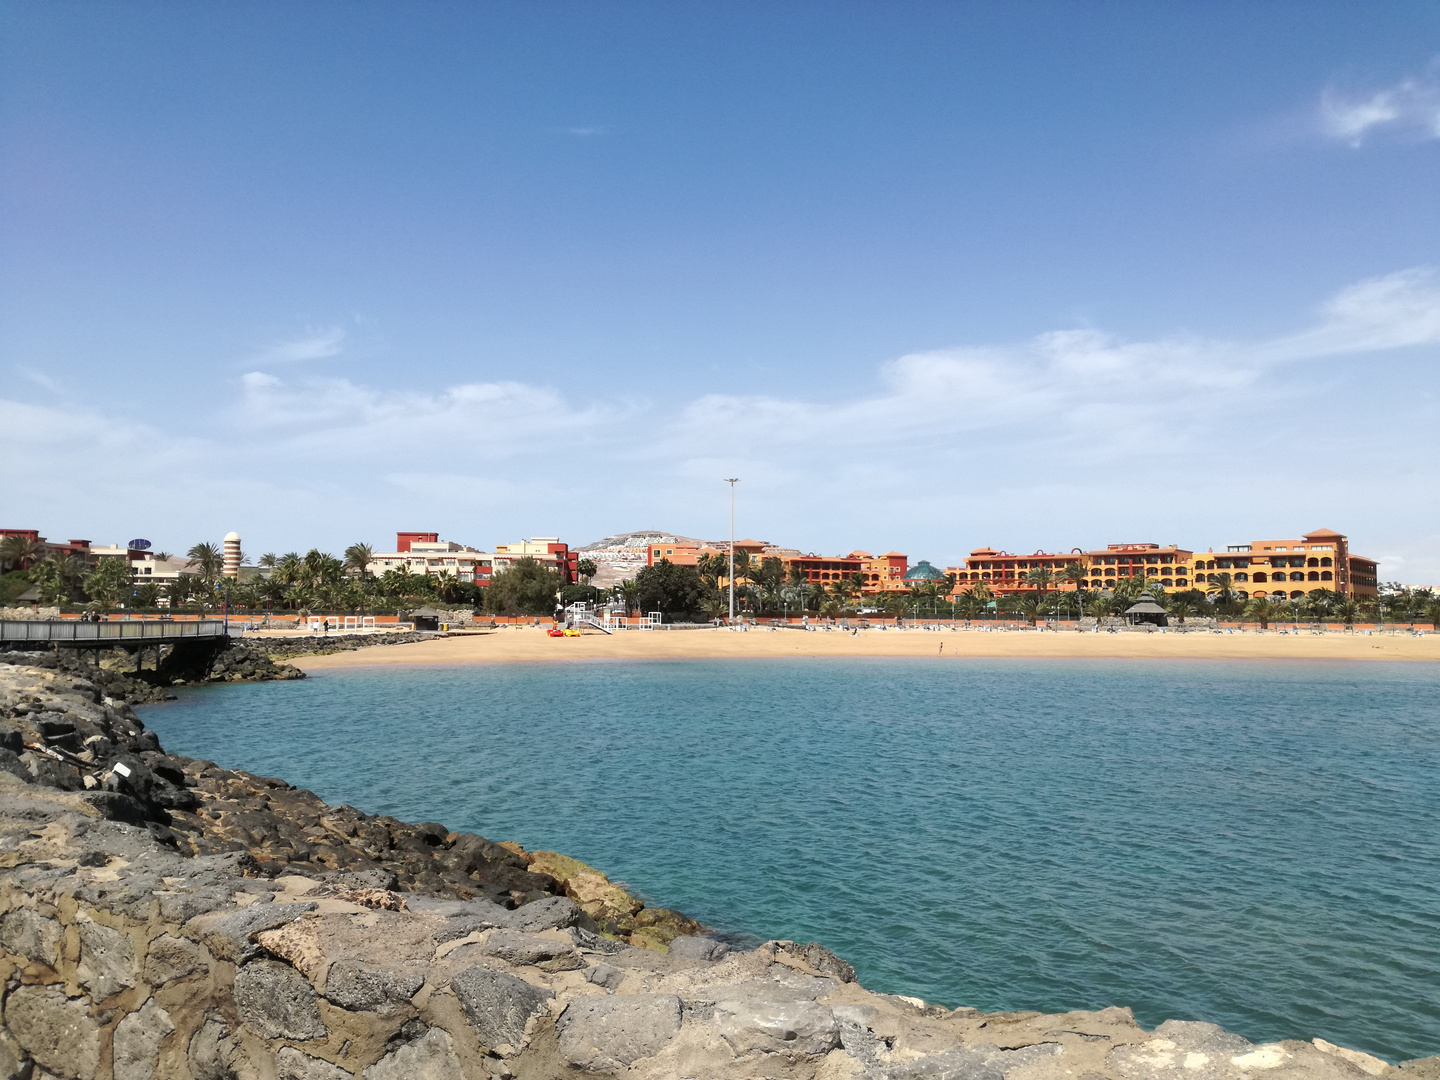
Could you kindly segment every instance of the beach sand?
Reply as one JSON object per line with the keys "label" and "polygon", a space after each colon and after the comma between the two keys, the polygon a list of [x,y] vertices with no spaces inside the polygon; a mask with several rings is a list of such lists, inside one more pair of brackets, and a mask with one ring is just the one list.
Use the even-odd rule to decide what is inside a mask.
{"label": "beach sand", "polygon": [[868,630],[852,636],[847,632],[752,629],[745,632],[711,629],[642,632],[588,633],[580,637],[550,638],[542,629],[525,627],[476,632],[433,640],[323,655],[295,657],[286,661],[308,671],[339,667],[506,662],[561,662],[569,660],[662,660],[845,657],[1002,657],[1188,660],[1379,660],[1440,661],[1440,635],[1312,633],[1247,632],[1225,633],[1082,633],[1074,631]]}

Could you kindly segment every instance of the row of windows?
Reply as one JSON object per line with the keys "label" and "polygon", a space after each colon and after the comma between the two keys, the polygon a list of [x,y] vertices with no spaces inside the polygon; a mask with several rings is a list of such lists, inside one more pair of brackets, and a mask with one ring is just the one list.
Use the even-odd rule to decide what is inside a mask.
{"label": "row of windows", "polygon": [[[1333,565],[1331,557],[1318,558],[1311,557],[1307,559],[1299,558],[1271,558],[1271,565],[1275,567],[1329,567]],[[1218,559],[1218,565],[1221,570],[1227,569],[1248,567],[1253,564],[1251,559]],[[1217,569],[1217,560],[1197,560],[1195,566],[1197,570],[1212,570]],[[1257,565],[1265,565],[1262,561]]]}
{"label": "row of windows", "polygon": [[[1184,578],[1173,579],[1169,577],[1159,578],[1161,586],[1170,587],[1177,585],[1180,587],[1186,587],[1188,583],[1188,579]],[[1107,585],[1114,585],[1115,581],[1106,581],[1099,578],[1095,578],[1090,581],[1090,586],[1098,588]]]}
{"label": "row of windows", "polygon": [[[1213,570],[1217,567],[1217,562],[1222,569],[1227,569],[1233,566],[1250,566],[1249,560],[1196,560],[1195,567],[1196,571]],[[1307,577],[1296,574],[1288,580],[1331,580],[1332,576],[1328,571],[1318,575],[1312,573]],[[961,580],[990,580],[990,573],[973,573],[961,573],[957,575]],[[1312,567],[1332,567],[1332,560],[1326,557],[1321,559],[1311,558],[1303,564]],[[1130,570],[1133,574],[1144,570],[1144,563],[1117,563],[1121,571]],[[1107,576],[1116,576],[1117,570],[1108,568],[1110,564],[1115,564],[1115,560],[1106,560],[1107,568],[1102,572]],[[978,566],[999,570],[1002,564],[982,563]],[[1255,581],[1266,581],[1266,575],[1262,572],[1257,574]],[[1173,569],[1179,573],[1187,573],[1187,567],[1177,566]],[[1274,580],[1287,580],[1283,572],[1274,575]],[[1285,560],[1275,560],[1273,565],[1280,566],[1287,565]],[[1301,559],[1290,561],[1289,565],[1297,566],[1302,565]],[[1237,574],[1235,580],[1247,580],[1246,574]],[[1092,566],[1090,572],[1097,575],[1101,571]],[[1008,570],[1010,564],[1003,564]],[[1165,557],[1165,561],[1169,563],[1169,557]],[[1006,574],[1007,578],[1014,574]]]}

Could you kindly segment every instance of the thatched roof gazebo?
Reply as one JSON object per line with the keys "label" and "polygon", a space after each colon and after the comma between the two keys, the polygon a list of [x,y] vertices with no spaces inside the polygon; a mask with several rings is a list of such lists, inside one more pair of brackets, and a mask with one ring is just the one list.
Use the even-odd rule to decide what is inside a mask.
{"label": "thatched roof gazebo", "polygon": [[1145,623],[1161,626],[1168,626],[1168,617],[1165,609],[1156,603],[1155,598],[1149,591],[1140,594],[1135,603],[1125,610],[1125,615],[1133,625]]}

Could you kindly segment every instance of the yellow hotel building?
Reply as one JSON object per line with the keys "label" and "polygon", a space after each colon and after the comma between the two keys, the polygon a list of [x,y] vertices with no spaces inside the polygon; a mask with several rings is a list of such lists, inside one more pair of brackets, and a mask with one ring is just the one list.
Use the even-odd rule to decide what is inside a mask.
{"label": "yellow hotel building", "polygon": [[1019,556],[986,547],[972,551],[963,566],[946,568],[956,577],[955,593],[981,585],[1000,595],[1039,591],[1039,587],[1024,580],[1029,571],[1044,568],[1057,576],[1045,589],[1073,591],[1077,585],[1059,578],[1069,565],[1078,564],[1087,572],[1080,585],[1090,590],[1112,588],[1119,579],[1142,575],[1156,579],[1167,590],[1205,589],[1216,583],[1220,574],[1230,574],[1231,588],[1242,598],[1299,598],[1320,587],[1346,597],[1365,597],[1378,595],[1378,566],[1377,561],[1349,553],[1347,536],[1328,529],[1318,529],[1298,539],[1257,541],[1228,546],[1224,552],[1196,552],[1173,545],[1163,546],[1152,543],[1113,544],[1098,550],[1073,549],[1068,553],[1037,552]]}

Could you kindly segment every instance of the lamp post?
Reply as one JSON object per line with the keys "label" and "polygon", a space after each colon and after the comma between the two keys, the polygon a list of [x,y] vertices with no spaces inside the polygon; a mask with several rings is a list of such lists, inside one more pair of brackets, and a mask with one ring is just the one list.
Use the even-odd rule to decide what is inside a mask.
{"label": "lamp post", "polygon": [[735,615],[734,580],[735,565],[734,558],[734,511],[735,501],[734,486],[741,478],[723,478],[730,486],[730,527],[728,584],[729,602],[729,620],[732,630],[734,625]]}

